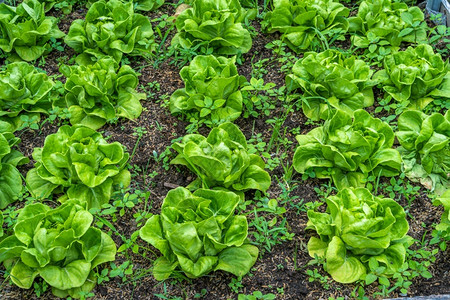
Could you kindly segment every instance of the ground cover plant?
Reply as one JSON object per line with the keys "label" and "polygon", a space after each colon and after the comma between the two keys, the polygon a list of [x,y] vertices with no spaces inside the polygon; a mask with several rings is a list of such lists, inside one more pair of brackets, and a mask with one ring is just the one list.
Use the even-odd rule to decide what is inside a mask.
{"label": "ground cover plant", "polygon": [[[398,47],[386,44],[384,38],[371,40],[370,49],[355,46],[355,32],[347,31],[346,17],[358,17],[361,3],[355,1],[289,2],[289,13],[275,1],[178,1],[94,1],[58,0],[45,15],[55,17],[60,30],[72,38],[48,40],[51,51],[32,61],[25,71],[8,73],[12,65],[11,53],[0,53],[0,74],[18,74],[3,78],[4,91],[12,90],[20,96],[2,112],[18,114],[11,123],[0,122],[8,145],[0,155],[0,194],[5,192],[4,161],[17,157],[12,183],[15,193],[0,211],[0,299],[45,299],[60,296],[75,299],[373,299],[449,294],[448,184],[445,180],[448,102],[445,95],[435,96],[422,111],[409,110],[407,101],[396,101],[388,91],[411,89],[411,97],[431,98],[432,89],[446,90],[445,72],[448,68],[448,27],[434,24],[427,14],[420,22],[422,8],[410,2],[365,2],[374,10],[362,20],[381,19],[383,28],[405,26],[398,35],[425,34],[425,40],[403,40]],[[416,77],[414,84],[402,85],[372,76],[380,73],[385,78],[405,69]],[[408,177],[410,166],[422,171],[422,177],[440,179],[433,191]],[[242,102],[242,108],[215,118],[231,97]],[[307,37],[308,49],[293,48],[287,35]],[[171,113],[173,105],[199,99],[190,110]],[[432,77],[443,80],[420,93],[414,89]],[[271,22],[285,22],[286,28],[267,32]],[[314,150],[301,152],[296,136]],[[129,118],[121,113],[131,107],[140,113]],[[323,111],[315,118],[307,112],[311,106]],[[44,95],[46,77],[54,83],[48,94]],[[75,51],[69,44],[78,42],[87,48]],[[142,28],[152,28],[151,36],[140,35]],[[31,106],[46,108],[46,112],[31,112]],[[6,0],[7,5],[18,6],[23,1]],[[147,4],[155,4],[150,11],[138,10]],[[129,44],[128,53],[114,47]],[[183,37],[186,46],[177,43],[176,37]],[[133,98],[132,104],[119,103]],[[407,54],[409,59],[395,58]],[[74,23],[80,31],[74,34]]]}

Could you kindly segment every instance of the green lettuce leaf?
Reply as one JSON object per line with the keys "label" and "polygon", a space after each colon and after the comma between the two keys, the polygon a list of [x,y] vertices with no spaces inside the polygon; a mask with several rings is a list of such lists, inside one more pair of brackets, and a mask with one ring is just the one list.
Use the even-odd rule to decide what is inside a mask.
{"label": "green lettuce leaf", "polygon": [[0,209],[4,209],[8,205],[18,199],[18,197],[23,190],[22,181],[22,176],[16,166],[28,163],[29,159],[23,156],[19,151],[12,149],[15,145],[19,143],[20,139],[15,137],[12,133],[6,132],[0,132]]}

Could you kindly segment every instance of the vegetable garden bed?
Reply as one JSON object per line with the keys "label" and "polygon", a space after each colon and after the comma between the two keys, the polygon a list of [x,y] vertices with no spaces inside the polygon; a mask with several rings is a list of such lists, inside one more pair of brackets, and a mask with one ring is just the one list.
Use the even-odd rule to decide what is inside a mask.
{"label": "vegetable garden bed", "polygon": [[[1,5],[0,140],[0,224],[1,299],[24,299],[64,297],[110,299],[363,299],[450,294],[448,195],[450,164],[450,66],[450,28],[433,24],[412,1],[280,1],[194,0],[193,8],[179,1],[135,1],[135,5],[115,1],[46,1],[45,9],[35,0],[29,0],[14,9]],[[12,40],[11,23],[29,18],[36,44],[22,36]],[[218,23],[209,29],[198,29],[204,17]]]}

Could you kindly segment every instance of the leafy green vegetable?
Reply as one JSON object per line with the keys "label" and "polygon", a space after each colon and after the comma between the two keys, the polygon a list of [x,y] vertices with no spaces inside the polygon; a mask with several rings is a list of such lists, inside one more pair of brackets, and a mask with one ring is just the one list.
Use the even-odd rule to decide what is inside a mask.
{"label": "leafy green vegetable", "polygon": [[320,53],[310,52],[306,53],[303,58],[296,62],[291,73],[286,78],[286,85],[289,91],[301,90],[305,98],[302,104],[303,111],[306,116],[312,120],[327,119],[331,116],[334,109],[340,109],[350,114],[357,109],[367,107],[372,105],[374,101],[374,97],[372,87],[376,83],[370,80],[372,73],[369,66],[363,61],[358,59],[354,56],[346,57],[340,52],[336,50],[327,50]]}
{"label": "leafy green vegetable", "polygon": [[4,218],[1,210],[0,213],[0,241],[3,236],[4,234],[3,228]]}
{"label": "leafy green vegetable", "polygon": [[442,194],[445,190],[450,189],[450,114],[447,110],[445,116],[435,113],[429,116],[422,112],[414,110],[409,110],[400,115],[398,122],[398,130],[396,134],[401,147],[397,148],[402,156],[404,164],[404,171],[407,177],[412,181],[419,182],[427,188],[433,191],[438,195]]}
{"label": "leafy green vegetable", "polygon": [[163,5],[165,1],[163,0],[136,0],[138,1],[133,1],[133,2],[135,6],[135,10],[149,11],[153,11],[157,9]]}
{"label": "leafy green vegetable", "polygon": [[225,55],[234,55],[248,52],[252,45],[252,40],[249,31],[242,26],[242,22],[251,17],[252,10],[248,11],[241,7],[239,0],[193,0],[192,7],[183,11],[176,19],[176,26],[178,33],[172,38],[172,44],[186,49],[192,48],[201,44],[205,44],[214,49],[214,54]]}
{"label": "leafy green vegetable", "polygon": [[202,120],[208,125],[214,125],[229,121],[233,121],[239,117],[242,111],[242,96],[240,88],[246,80],[244,76],[239,76],[235,63],[235,57],[228,59],[224,57],[216,57],[212,55],[206,56],[196,56],[192,61],[190,65],[184,67],[179,74],[185,83],[185,88],[179,89],[173,93],[170,99],[170,110],[172,114],[179,113],[187,115],[189,119]]}
{"label": "leafy green vegetable", "polygon": [[240,191],[255,189],[265,191],[270,187],[271,181],[270,175],[264,170],[265,164],[262,158],[254,154],[249,154],[247,144],[245,137],[236,125],[228,122],[213,128],[207,138],[198,134],[189,134],[183,137],[182,141],[173,144],[173,148],[179,153],[176,158],[171,161],[172,164],[178,164],[185,165],[199,177],[188,186],[194,188],[201,185],[204,188],[223,187]]}
{"label": "leafy green vegetable", "polygon": [[423,41],[427,41],[427,26],[424,20],[424,15],[421,9],[415,6],[409,8],[406,3],[388,0],[363,0],[360,5],[356,16],[349,18],[349,31],[351,34],[351,43],[360,48],[369,48],[370,52],[377,50],[377,46],[383,47],[383,49],[390,48],[396,51],[402,42],[417,43]]}
{"label": "leafy green vegetable", "polygon": [[397,101],[416,109],[422,109],[434,99],[443,98],[450,102],[450,66],[448,62],[443,61],[440,54],[435,54],[431,45],[422,44],[414,48],[409,46],[405,51],[397,52],[384,58],[384,70],[380,70],[374,75],[374,79],[382,84],[384,90],[393,98]]}
{"label": "leafy green vegetable", "polygon": [[119,117],[124,117],[130,119],[137,119],[143,110],[139,100],[145,99],[145,94],[136,92],[136,88],[139,82],[137,73],[128,65],[123,65],[119,68],[119,64],[110,57],[105,57],[96,62],[95,64],[86,66],[61,66],[60,70],[67,78],[65,85],[67,92],[65,99],[65,103],[60,105],[64,107],[67,106],[71,115],[70,121],[73,125],[80,124],[84,125],[96,130],[100,128],[108,121],[112,121]]}
{"label": "leafy green vegetable", "polygon": [[87,1],[88,0],[39,0],[39,2],[43,4],[46,12],[50,11],[53,8],[58,11],[60,11],[65,14],[68,14],[72,12],[72,8],[74,4],[85,5]]}
{"label": "leafy green vegetable", "polygon": [[342,111],[338,110],[331,119],[327,120],[323,126],[315,128],[306,134],[296,136],[299,146],[294,153],[293,166],[298,173],[309,173],[314,172],[317,178],[331,178],[336,186],[340,190],[347,187],[363,187],[369,174],[376,176],[393,176],[398,175],[401,167],[401,158],[399,152],[392,148],[394,141],[394,134],[390,126],[379,119],[371,117],[368,112],[361,110],[354,111],[354,119]]}
{"label": "leafy green vegetable", "polygon": [[325,213],[308,210],[308,218],[307,229],[314,229],[320,237],[311,237],[308,243],[308,252],[311,257],[317,256],[325,259],[326,270],[335,281],[342,283],[350,283],[362,278],[366,274],[369,265],[379,265],[379,275],[393,276],[405,261],[406,250],[411,243],[411,239],[407,234],[409,227],[404,210],[398,203],[391,199],[373,196],[366,188],[358,188],[354,189],[346,188],[334,196],[329,196],[326,201],[327,209]]}
{"label": "leafy green vegetable", "polygon": [[273,0],[273,10],[268,12],[265,16],[266,29],[270,34],[277,31],[283,33],[282,38],[291,49],[297,52],[312,49],[317,49],[320,44],[324,49],[328,49],[328,42],[332,39],[338,38],[341,34],[345,34],[349,26],[347,19],[350,10],[340,3],[332,0]]}
{"label": "leafy green vegetable", "polygon": [[439,205],[443,205],[444,209],[444,213],[442,215],[440,224],[437,225],[436,228],[439,231],[444,232],[444,237],[449,238],[450,238],[450,213],[449,215],[450,209],[450,189],[448,189],[438,198],[432,203],[437,206]]}
{"label": "leafy green vegetable", "polygon": [[123,2],[119,0],[115,0],[107,1],[101,0],[94,3],[89,9],[86,15],[85,19],[78,19],[72,22],[69,32],[65,39],[65,43],[72,48],[78,53],[81,53],[76,60],[78,64],[86,65],[90,64],[97,59],[107,55],[111,56],[118,62],[120,62],[124,53],[131,56],[140,56],[149,57],[154,49],[155,45],[153,31],[149,19],[141,14],[134,13],[133,2]]}
{"label": "leafy green vegetable", "polygon": [[9,6],[4,3],[0,3],[0,50],[6,53],[13,53],[9,60],[19,60],[32,61],[37,59],[43,55],[48,53],[53,49],[49,43],[50,39],[58,39],[63,37],[64,33],[58,29],[57,23],[57,19],[53,17],[46,17],[44,11],[44,5],[36,0],[26,0],[18,5],[17,7]]}
{"label": "leafy green vegetable", "polygon": [[12,133],[6,132],[0,133],[0,209],[4,209],[9,204],[16,200],[23,189],[22,182],[22,176],[16,167],[20,165],[28,163],[29,159],[24,156],[18,151],[11,148],[20,142],[20,139],[15,137]]}
{"label": "leafy green vegetable", "polygon": [[47,113],[52,107],[52,101],[49,94],[55,83],[44,73],[38,72],[35,67],[25,62],[16,62],[7,65],[5,70],[0,71],[0,130],[13,132],[17,129],[17,125],[21,123],[19,116],[24,113]]}
{"label": "leafy green vegetable", "polygon": [[258,255],[258,249],[247,242],[248,226],[245,215],[235,215],[234,212],[240,200],[239,196],[231,191],[198,189],[192,195],[186,188],[180,187],[169,192],[163,202],[160,215],[153,215],[139,231],[141,238],[156,247],[163,255],[154,262],[153,274],[158,281],[166,279],[179,268],[190,278],[200,277],[212,271],[221,270],[229,272],[237,276],[244,276],[254,264]]}
{"label": "leafy green vegetable", "polygon": [[[153,11],[157,9],[163,5],[165,1],[166,0],[133,0],[134,9],[137,11],[139,10],[142,11]],[[88,0],[88,7],[93,4],[97,2],[98,1],[92,0]]]}
{"label": "leafy green vegetable", "polygon": [[58,199],[61,203],[70,199],[76,200],[88,209],[93,208],[100,208],[102,204],[108,203],[116,186],[121,185],[126,188],[130,183],[130,172],[125,168],[129,157],[124,148],[119,142],[108,144],[101,134],[87,127],[81,126],[71,127],[66,125],[59,128],[58,132],[46,137],[43,148],[34,148],[33,157],[36,162],[35,167],[28,172],[26,179],[30,191],[35,197],[46,198],[53,194],[66,193]]}
{"label": "leafy green vegetable", "polygon": [[0,261],[9,269],[11,281],[21,288],[28,289],[32,286],[34,279],[38,276],[42,277],[52,288],[54,294],[60,297],[80,297],[79,291],[88,292],[95,287],[94,268],[101,264],[115,259],[116,249],[115,243],[107,234],[92,226],[93,216],[87,211],[73,202],[68,202],[56,208],[52,208],[40,203],[31,204],[24,207],[19,213],[13,234],[0,242]]}

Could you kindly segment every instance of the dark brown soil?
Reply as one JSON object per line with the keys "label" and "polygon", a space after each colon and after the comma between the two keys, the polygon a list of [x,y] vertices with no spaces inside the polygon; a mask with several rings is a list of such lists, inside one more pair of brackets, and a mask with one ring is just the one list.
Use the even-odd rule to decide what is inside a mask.
{"label": "dark brown soil", "polygon": [[[179,74],[180,68],[176,67],[170,58],[156,67],[150,62],[132,59],[132,66],[140,71],[140,87],[145,87],[149,83],[156,82],[160,84],[160,91],[153,91],[153,96],[142,102],[144,110],[139,119],[133,121],[121,120],[116,124],[109,124],[101,129],[104,135],[125,145],[129,152],[136,150],[130,161],[134,175],[131,188],[150,191],[151,213],[159,214],[161,203],[171,186],[187,186],[196,177],[186,169],[158,161],[155,156],[159,157],[171,144],[172,140],[185,136],[188,123],[173,116],[163,104],[174,91],[184,86]],[[306,266],[310,259],[305,246],[313,232],[305,231],[308,218],[303,205],[307,202],[321,201],[316,190],[328,181],[313,179],[303,181],[298,173],[288,182],[292,192],[285,194],[276,179],[282,179],[285,170],[279,165],[272,172],[272,184],[267,197],[284,201],[287,211],[284,215],[289,232],[295,234],[293,238],[273,247],[272,251],[259,258],[249,274],[244,277],[238,292],[248,294],[257,291],[276,294],[278,299],[325,299],[340,297],[351,298],[352,291],[357,287],[353,284],[343,285],[328,279],[327,288],[318,282],[310,282],[306,270],[316,268],[324,276],[328,276],[321,266]],[[203,289],[207,292],[202,299],[237,299],[237,294],[229,286],[234,276],[224,272],[216,272],[194,280],[168,280],[163,283],[155,281],[150,271],[154,260],[159,255],[153,247],[153,253],[141,249],[138,254],[128,251],[118,254],[115,264],[119,265],[129,259],[133,265],[133,276],[129,276],[127,280],[117,277],[99,285],[93,290],[96,299],[194,299]],[[437,260],[429,269],[433,276],[430,280],[418,277],[413,280],[409,295],[450,294],[449,250],[436,254]],[[422,188],[409,210],[410,235],[416,239],[430,239],[431,224],[439,222],[442,209],[434,207]],[[243,64],[238,67],[240,74],[250,80],[253,66],[252,61],[273,57],[273,52],[264,46],[278,37],[275,35],[263,35],[258,23],[251,23],[259,33],[255,38],[252,50],[243,56]],[[266,143],[271,139],[273,127],[265,121],[281,116],[284,112],[283,104],[275,101],[275,108],[270,115],[257,118],[239,119],[235,122],[248,138],[260,134]],[[280,147],[279,151],[287,154],[287,161],[291,162],[296,145],[294,129],[299,128],[298,133],[306,133],[315,126],[306,123],[307,119],[299,109],[288,113],[282,126],[285,138],[292,143]],[[42,147],[46,136],[57,131],[57,124],[46,123],[40,131],[26,130],[20,133],[22,141],[18,148],[29,158],[35,147]],[[127,238],[138,229],[133,214],[144,208],[142,203],[128,211],[116,221],[111,220],[117,231]],[[59,62],[65,62],[76,54],[66,45],[64,52],[53,51],[46,59],[46,64],[42,67],[51,75],[58,74]],[[38,299],[33,290],[23,290],[4,282],[0,291],[0,299]],[[281,66],[276,62],[267,66],[268,72],[264,77],[265,82],[274,82],[278,88],[284,85],[285,74],[278,72]],[[71,21],[84,17],[86,9],[77,9],[71,14],[61,18],[60,29],[67,33]],[[152,20],[163,14],[174,14],[174,6],[164,5],[160,13],[147,13]],[[145,128],[147,132],[137,145],[137,136],[133,135],[137,127]],[[368,297],[379,290],[374,284],[365,288]],[[350,44],[348,39],[334,46],[348,49]],[[40,299],[53,299],[51,292],[47,290]],[[20,168],[24,174],[34,165],[30,163]],[[148,244],[138,238],[138,245],[149,249]],[[118,247],[122,244],[121,238],[113,234]],[[401,196],[399,202],[406,207],[407,201]],[[199,133],[207,134],[210,129],[202,128]],[[270,154],[276,156],[278,151],[274,147]],[[164,48],[169,45],[172,32],[167,40]],[[247,193],[247,199],[252,199],[254,193]],[[174,157],[173,149],[167,160]],[[381,91],[377,89],[376,94],[381,97]],[[304,209],[298,211],[297,205]],[[391,296],[399,295],[395,291]]]}

